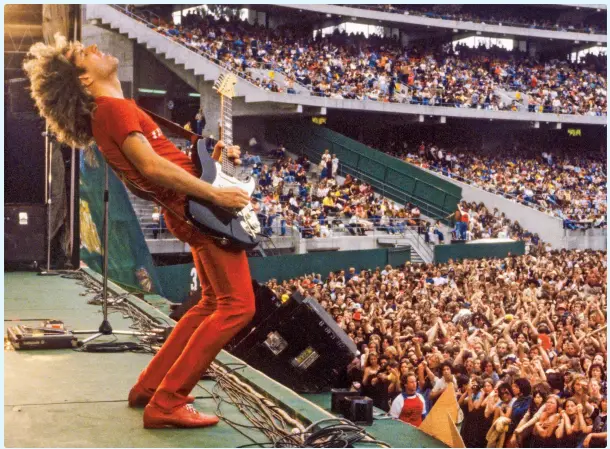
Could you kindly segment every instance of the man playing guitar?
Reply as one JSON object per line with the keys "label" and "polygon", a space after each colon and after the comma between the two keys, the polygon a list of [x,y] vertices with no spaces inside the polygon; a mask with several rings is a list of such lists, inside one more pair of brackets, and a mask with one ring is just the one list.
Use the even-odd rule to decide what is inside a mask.
{"label": "man playing guitar", "polygon": [[[212,237],[202,233],[192,226],[184,216],[186,196],[191,196],[228,209],[241,209],[249,203],[248,193],[236,187],[217,188],[199,179],[194,164],[164,136],[156,123],[131,100],[124,99],[117,73],[118,59],[99,51],[96,45],[85,47],[78,42],[68,42],[57,34],[54,45],[34,44],[24,67],[31,81],[32,95],[42,115],[61,142],[83,148],[95,141],[104,157],[122,179],[151,194],[162,205],[167,227],[178,239],[189,244],[203,292],[202,299],[182,317],[168,339],[141,374],[129,394],[129,407],[144,407],[144,428],[179,427],[202,427],[217,424],[218,417],[201,414],[190,405],[194,400],[189,394],[224,345],[253,318],[255,303],[246,251],[220,247]],[[239,164],[240,147],[233,146],[228,149],[227,155]],[[218,141],[212,157],[219,160],[224,144]]]}

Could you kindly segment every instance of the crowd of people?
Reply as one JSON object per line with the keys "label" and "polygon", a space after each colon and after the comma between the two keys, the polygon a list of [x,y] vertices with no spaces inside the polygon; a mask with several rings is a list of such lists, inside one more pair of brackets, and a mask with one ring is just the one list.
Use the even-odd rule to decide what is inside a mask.
{"label": "crowd of people", "polygon": [[[425,242],[433,244],[443,244],[447,239],[468,241],[491,238],[501,238],[525,241],[528,252],[536,251],[545,245],[540,236],[525,229],[518,222],[514,222],[496,209],[490,210],[482,203],[460,202],[457,212],[432,220],[428,217],[423,217],[420,209],[413,204],[400,205],[373,192],[371,186],[349,175],[342,179],[336,176],[340,160],[325,149],[318,168],[319,178],[315,178],[312,163],[304,156],[296,160],[286,156],[286,149],[280,145],[271,155],[278,158],[272,166],[261,163],[260,157],[245,153],[244,160],[254,162],[252,173],[258,181],[253,198],[253,206],[266,235],[289,235],[291,230],[295,230],[302,238],[329,237],[347,232],[352,235],[366,235],[370,231],[376,230],[392,234],[404,233],[406,227],[417,228],[417,232],[424,235]],[[452,227],[446,236],[441,222],[442,218]]]}
{"label": "crowd of people", "polygon": [[[393,38],[348,34],[338,31],[331,35],[313,37],[306,31],[287,26],[271,29],[234,18],[229,20],[189,12],[180,26],[166,22],[154,24],[155,30],[210,58],[262,88],[274,92],[296,93],[295,82],[307,88],[311,94],[335,99],[349,99],[496,110],[526,110],[534,112],[606,116],[606,56],[591,57],[583,64],[574,64],[567,61],[537,61],[518,51],[509,51],[499,48],[470,50],[465,47],[446,45],[435,48],[405,48]],[[509,100],[498,94],[499,88],[512,92],[515,98]],[[268,76],[252,75],[251,67],[265,69]],[[274,72],[282,72],[286,77],[286,83],[277,83]]]}
{"label": "crowd of people", "polygon": [[427,168],[507,197],[526,205],[551,213],[563,219],[566,229],[607,228],[607,193],[606,156],[604,152],[573,151],[554,149],[553,153],[530,148],[526,146],[520,147],[516,146],[508,150],[501,149],[487,150],[472,148],[456,148],[446,149],[439,145],[423,142],[410,147],[405,143],[390,142],[384,151],[407,162]]}
{"label": "crowd of people", "polygon": [[359,356],[348,366],[345,383],[372,398],[375,406],[406,422],[417,426],[449,385],[453,385],[462,414],[460,432],[467,447],[605,447],[607,440],[607,340],[606,323],[607,301],[607,254],[599,251],[561,250],[538,254],[492,259],[453,261],[443,264],[407,264],[394,268],[390,266],[358,271],[353,268],[330,273],[324,280],[319,273],[280,282],[271,279],[267,284],[283,302],[296,290],[313,297],[322,305],[359,348]]}
{"label": "crowd of people", "polygon": [[454,240],[463,240],[467,241],[485,239],[505,239],[520,240],[525,242],[528,253],[540,250],[546,248],[545,244],[538,234],[529,231],[521,226],[518,221],[513,221],[507,217],[505,213],[501,213],[497,208],[490,210],[482,203],[461,201],[455,213],[448,217],[452,219],[454,226],[452,232]]}
{"label": "crowd of people", "polygon": [[516,14],[504,7],[501,9],[497,8],[493,11],[486,13],[484,8],[466,11],[463,10],[464,5],[438,5],[434,6],[418,5],[415,9],[413,5],[405,4],[381,5],[382,4],[370,5],[356,4],[351,6],[356,8],[371,9],[400,14],[413,15],[445,20],[470,22],[480,24],[499,24],[508,26],[569,32],[581,32],[593,34],[606,34],[606,27],[594,21],[581,21],[561,20],[557,19],[553,20],[549,18],[551,10],[547,9],[537,17],[533,17],[531,7],[527,16],[522,14]]}
{"label": "crowd of people", "polygon": [[[371,186],[348,175],[341,180],[336,176],[340,161],[326,149],[316,172],[319,176],[315,178],[312,164],[305,155],[296,160],[286,156],[285,148],[281,146],[274,152],[274,156],[279,156],[271,166],[262,163],[256,164],[252,171],[257,180],[257,184],[253,197],[252,204],[265,233],[269,236],[273,234],[284,236],[295,230],[302,238],[330,237],[339,233],[347,233],[353,235],[366,235],[368,231],[379,230],[391,234],[403,232],[407,226],[421,226],[421,212],[418,207],[410,204],[401,206],[390,200],[374,193]],[[246,153],[246,159],[255,157]]]}

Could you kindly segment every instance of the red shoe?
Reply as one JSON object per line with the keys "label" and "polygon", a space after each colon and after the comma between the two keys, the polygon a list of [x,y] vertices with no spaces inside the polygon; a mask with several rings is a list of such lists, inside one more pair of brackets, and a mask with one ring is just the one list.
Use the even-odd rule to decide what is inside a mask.
{"label": "red shoe", "polygon": [[[132,408],[143,408],[148,404],[151,399],[153,394],[149,393],[146,389],[137,384],[131,389],[128,398],[128,406]],[[189,395],[187,398],[187,403],[191,404],[195,401],[195,397]]]}
{"label": "red shoe", "polygon": [[185,428],[197,428],[211,426],[217,424],[219,420],[218,416],[205,415],[196,410],[192,405],[187,404],[178,408],[171,412],[165,412],[151,403],[145,407],[143,418],[144,428],[148,429],[172,427]]}

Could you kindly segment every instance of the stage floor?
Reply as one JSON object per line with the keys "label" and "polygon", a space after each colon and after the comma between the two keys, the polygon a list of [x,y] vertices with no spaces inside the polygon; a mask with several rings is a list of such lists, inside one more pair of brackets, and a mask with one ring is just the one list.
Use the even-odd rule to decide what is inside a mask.
{"label": "stage floor", "polygon": [[[151,354],[123,353],[87,353],[70,350],[41,350],[15,351],[5,342],[4,446],[10,447],[233,447],[268,441],[264,434],[255,429],[243,428],[236,429],[222,421],[217,426],[203,429],[177,429],[145,430],[142,426],[142,410],[127,407],[127,394],[138,375],[151,358]],[[96,329],[101,321],[101,307],[87,304],[92,295],[75,280],[58,276],[42,277],[30,272],[5,273],[4,283],[5,291],[5,328],[18,324],[17,320],[60,319],[71,329]],[[330,417],[330,394],[300,396],[250,367],[246,367],[240,374],[263,393],[279,401],[307,423]],[[377,421],[366,431],[395,447],[446,447],[442,443],[405,424],[394,421]],[[214,385],[214,381],[201,381],[193,393],[197,398],[195,406],[204,412],[213,413],[217,405],[208,393]],[[221,408],[224,416],[238,423],[251,425],[236,407],[224,403]],[[109,319],[115,330],[127,330],[131,322],[118,314],[110,314]],[[241,362],[223,350],[216,360],[222,364]],[[150,315],[167,316],[133,296],[130,301],[140,302]],[[123,291],[111,283],[109,288],[119,294]],[[123,341],[130,341],[130,337],[118,337]]]}

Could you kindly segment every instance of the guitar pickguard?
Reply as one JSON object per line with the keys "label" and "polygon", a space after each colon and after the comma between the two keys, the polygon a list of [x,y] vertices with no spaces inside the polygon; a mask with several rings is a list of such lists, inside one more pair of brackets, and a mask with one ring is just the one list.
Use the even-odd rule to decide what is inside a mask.
{"label": "guitar pickguard", "polygon": [[255,188],[255,182],[254,178],[250,177],[247,181],[243,182],[236,178],[229,176],[222,172],[220,163],[215,162],[216,168],[216,176],[212,184],[216,187],[238,187],[246,191],[250,197],[253,193]]}

